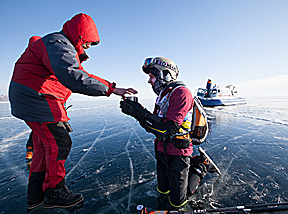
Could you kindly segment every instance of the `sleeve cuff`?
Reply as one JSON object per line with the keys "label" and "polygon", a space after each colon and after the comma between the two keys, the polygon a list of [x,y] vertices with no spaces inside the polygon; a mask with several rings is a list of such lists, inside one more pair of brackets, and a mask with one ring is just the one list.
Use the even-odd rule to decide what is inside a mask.
{"label": "sleeve cuff", "polygon": [[109,88],[106,94],[105,95],[109,97],[113,92],[114,91],[116,87],[116,83],[114,82],[109,84]]}

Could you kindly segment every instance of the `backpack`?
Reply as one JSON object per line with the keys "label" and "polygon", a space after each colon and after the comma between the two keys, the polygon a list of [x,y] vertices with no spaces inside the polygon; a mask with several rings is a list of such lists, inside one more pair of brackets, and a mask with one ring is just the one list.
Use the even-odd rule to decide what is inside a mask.
{"label": "backpack", "polygon": [[192,117],[191,126],[191,131],[189,132],[191,140],[193,145],[198,145],[202,144],[205,140],[208,134],[208,122],[206,113],[204,108],[200,101],[197,97],[194,97],[194,101]]}

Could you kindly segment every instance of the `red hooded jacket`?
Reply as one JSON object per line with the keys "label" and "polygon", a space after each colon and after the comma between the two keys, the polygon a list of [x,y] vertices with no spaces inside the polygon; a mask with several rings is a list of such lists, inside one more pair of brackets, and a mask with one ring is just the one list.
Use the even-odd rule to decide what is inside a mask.
{"label": "red hooded jacket", "polygon": [[109,96],[115,88],[115,84],[88,73],[82,67],[81,62],[88,58],[82,46],[84,43],[91,42],[93,46],[100,41],[96,25],[90,16],[81,13],[75,16],[64,24],[61,32],[52,33],[42,37],[31,36],[28,47],[16,63],[9,89],[9,98],[11,105],[12,114],[17,117],[26,121],[37,122],[48,122],[69,121],[64,104],[71,94],[73,92],[93,96]]}

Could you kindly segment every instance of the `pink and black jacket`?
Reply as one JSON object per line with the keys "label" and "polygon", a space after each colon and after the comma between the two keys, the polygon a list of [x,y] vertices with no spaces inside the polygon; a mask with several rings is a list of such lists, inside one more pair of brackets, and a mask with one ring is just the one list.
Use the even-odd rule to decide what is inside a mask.
{"label": "pink and black jacket", "polygon": [[64,122],[69,120],[65,109],[64,104],[71,94],[73,92],[93,96],[109,96],[113,91],[115,87],[115,83],[111,83],[94,75],[87,73],[83,68],[81,63],[88,58],[82,46],[85,42],[91,42],[96,45],[100,40],[96,26],[91,17],[85,14],[78,14],[64,24],[62,31],[49,34],[43,37],[31,37],[29,43],[28,47],[16,63],[9,89],[9,98],[11,105],[12,115],[25,121],[38,122],[55,122],[62,121]]}
{"label": "pink and black jacket", "polygon": [[[165,98],[167,94],[171,93],[170,97],[168,101],[169,102],[168,107],[166,114],[165,120],[171,120],[178,123],[179,127],[183,123],[184,119],[189,111],[193,108],[193,104],[194,100],[192,95],[189,89],[185,85],[182,81],[176,81],[168,85],[166,89],[161,93],[157,99],[154,110],[153,114],[159,115],[159,106],[157,106],[157,102]],[[167,149],[166,154],[168,155],[191,156],[193,152],[193,147],[191,142],[190,146],[186,149],[179,149],[175,147],[172,143],[167,143]],[[159,141],[157,143],[157,150],[164,153],[164,146],[163,142]],[[175,87],[178,85],[180,87]]]}

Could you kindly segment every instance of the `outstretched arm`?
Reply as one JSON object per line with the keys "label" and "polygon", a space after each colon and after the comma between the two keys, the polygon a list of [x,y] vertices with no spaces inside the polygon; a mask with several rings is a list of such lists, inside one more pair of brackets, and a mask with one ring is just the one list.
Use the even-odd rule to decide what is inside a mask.
{"label": "outstretched arm", "polygon": [[133,95],[131,94],[136,94],[138,93],[135,89],[131,88],[126,88],[128,89],[124,88],[115,88],[113,92],[115,94],[120,96],[124,96],[126,94]]}

